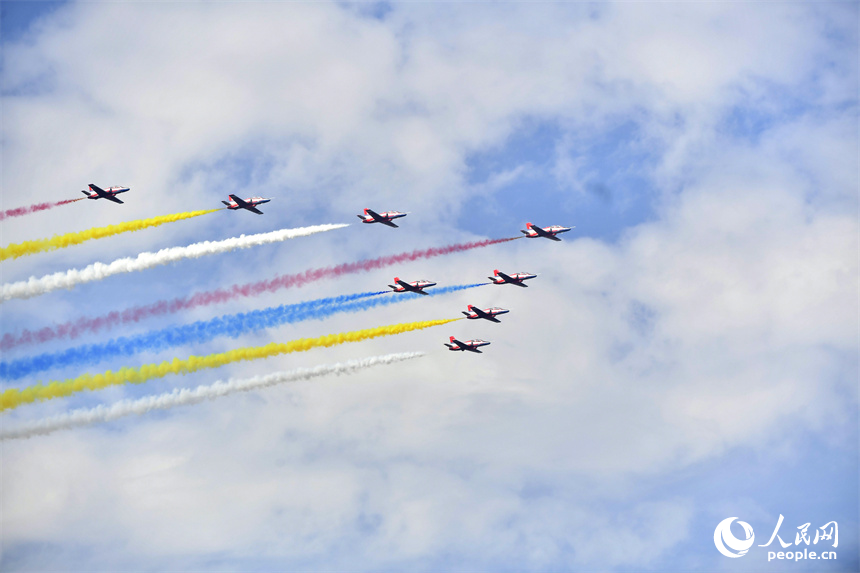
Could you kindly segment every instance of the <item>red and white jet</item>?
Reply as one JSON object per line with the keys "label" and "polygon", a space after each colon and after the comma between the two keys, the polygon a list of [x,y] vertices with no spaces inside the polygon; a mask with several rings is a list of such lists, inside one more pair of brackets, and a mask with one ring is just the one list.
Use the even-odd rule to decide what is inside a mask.
{"label": "red and white jet", "polygon": [[404,217],[409,213],[405,213],[396,211],[389,211],[378,213],[366,207],[363,215],[357,215],[357,217],[361,219],[363,223],[380,223],[394,228],[398,228],[398,225],[394,224],[391,220]]}
{"label": "red and white jet", "polygon": [[256,209],[256,205],[264,204],[270,202],[271,199],[259,197],[252,197],[247,199],[243,199],[233,194],[229,194],[230,201],[222,201],[230,210],[245,209],[260,215],[264,214],[260,210]]}
{"label": "red and white jet", "polygon": [[528,238],[533,238],[542,237],[557,241],[562,241],[555,235],[569,231],[574,227],[565,227],[556,225],[545,228],[542,228],[529,222],[527,225],[527,230],[520,230]]}
{"label": "red and white jet", "polygon": [[104,198],[119,204],[123,204],[124,202],[115,197],[116,195],[121,193],[128,192],[131,188],[119,186],[108,187],[105,191],[94,184],[88,184],[90,191],[82,190],[82,193],[86,195],[90,199],[97,199]]}
{"label": "red and white jet", "polygon": [[387,285],[392,288],[394,292],[413,292],[424,295],[429,295],[422,289],[429,287],[435,286],[437,283],[425,280],[421,280],[410,282],[403,281],[396,276],[393,281],[399,286],[391,285]]}
{"label": "red and white jet", "polygon": [[468,311],[461,311],[469,319],[485,319],[497,323],[501,323],[495,316],[510,312],[509,310],[497,307],[488,308],[482,310],[472,305],[468,305]]}
{"label": "red and white jet", "polygon": [[491,344],[490,342],[479,339],[475,339],[462,342],[458,340],[452,335],[450,338],[450,343],[444,343],[451,351],[468,351],[478,353],[483,353],[477,348]]}
{"label": "red and white jet", "polygon": [[522,287],[528,287],[523,281],[534,278],[538,275],[527,273],[513,273],[510,275],[503,273],[496,269],[493,277],[489,277],[493,282],[493,284],[513,284]]}

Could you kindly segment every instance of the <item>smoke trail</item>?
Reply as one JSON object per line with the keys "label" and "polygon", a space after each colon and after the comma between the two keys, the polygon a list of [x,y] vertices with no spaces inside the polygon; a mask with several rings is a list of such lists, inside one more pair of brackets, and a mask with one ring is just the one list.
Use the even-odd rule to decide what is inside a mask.
{"label": "smoke trail", "polygon": [[[183,325],[173,326],[135,336],[116,338],[107,342],[102,342],[0,363],[0,378],[15,380],[54,368],[66,368],[70,366],[90,365],[119,356],[131,356],[140,352],[156,352],[185,344],[199,344],[223,336],[235,338],[247,333],[308,320],[320,320],[339,313],[357,312],[408,300],[421,299],[424,295],[405,293],[390,297],[370,298],[390,291],[379,291],[325,298],[237,314],[227,315]],[[467,285],[456,285],[427,291],[432,297],[489,284],[484,282]]]}
{"label": "smoke trail", "polygon": [[27,207],[23,207],[7,210],[1,213],[0,214],[0,221],[10,217],[16,217],[36,212],[45,210],[79,201],[87,198],[82,196],[82,198],[59,201],[60,202],[52,202],[35,204]]}
{"label": "smoke trail", "polygon": [[16,336],[6,332],[0,340],[0,351],[5,351],[18,346],[42,343],[65,338],[73,339],[88,333],[94,333],[124,324],[136,323],[147,318],[232,300],[241,297],[250,297],[266,292],[274,292],[280,289],[299,287],[317,281],[354,273],[375,270],[401,263],[476,249],[521,238],[521,237],[487,240],[426,249],[358,261],[325,268],[311,269],[301,273],[280,276],[273,279],[195,294],[190,297],[178,298],[130,308],[123,311],[116,311],[95,318],[85,317],[61,324],[36,330],[26,329]]}
{"label": "smoke trail", "polygon": [[345,224],[328,224],[292,229],[287,229],[247,236],[244,235],[220,241],[195,243],[184,247],[176,247],[163,249],[155,253],[143,252],[133,258],[129,257],[119,259],[107,264],[99,262],[92,264],[83,269],[74,269],[14,283],[4,284],[0,293],[0,303],[15,298],[30,298],[62,288],[71,288],[78,285],[103,279],[116,274],[133,272],[143,270],[188,258],[197,258],[208,255],[224,253],[234,250],[278,242],[290,239],[341,228],[349,226]]}
{"label": "smoke trail", "polygon": [[0,249],[0,261],[46,251],[54,250],[79,244],[91,240],[107,237],[126,232],[131,232],[172,222],[199,216],[215,212],[222,209],[209,209],[155,217],[147,219],[137,220],[60,235],[55,235],[48,239],[39,239],[11,245]]}
{"label": "smoke trail", "polygon": [[291,305],[219,317],[190,324],[173,326],[160,330],[131,337],[120,337],[107,342],[81,346],[56,353],[48,353],[8,362],[0,362],[0,378],[19,379],[51,368],[95,363],[118,356],[133,355],[142,351],[158,351],[178,345],[205,342],[221,336],[237,337],[251,331],[304,320],[311,314],[319,312],[321,306],[330,305],[334,307],[354,301],[383,294],[387,291],[378,291],[318,299]]}
{"label": "smoke trail", "polygon": [[0,411],[12,409],[27,403],[68,396],[81,391],[102,389],[111,386],[132,383],[137,384],[172,374],[184,374],[217,367],[236,362],[260,359],[283,354],[306,351],[320,347],[326,347],[419,330],[456,321],[463,318],[447,319],[402,323],[327,335],[313,338],[303,338],[284,343],[271,343],[264,346],[239,348],[234,350],[202,356],[192,356],[183,360],[177,358],[157,364],[153,363],[134,368],[127,367],[97,375],[87,374],[63,381],[55,381],[46,385],[38,384],[21,389],[11,388],[0,394]]}
{"label": "smoke trail", "polygon": [[[203,343],[222,336],[236,337],[255,331],[308,320],[320,320],[338,313],[358,312],[403,301],[420,299],[425,296],[412,293],[401,293],[390,297],[370,298],[390,291],[379,291],[325,298],[300,303],[229,315],[185,325],[172,326],[156,331],[77,347],[54,353],[44,353],[36,356],[0,363],[0,378],[14,380],[34,375],[49,369],[92,364],[121,356],[129,356],[142,352],[156,352],[180,345]],[[488,284],[484,282],[475,284],[450,286],[427,291],[432,297]]]}
{"label": "smoke trail", "polygon": [[421,357],[426,354],[422,352],[409,352],[372,357],[333,364],[273,373],[269,375],[237,380],[218,381],[210,385],[201,385],[193,389],[176,389],[171,392],[134,400],[123,400],[108,406],[101,405],[90,409],[81,409],[28,423],[19,427],[0,432],[0,441],[12,439],[26,438],[118,419],[130,415],[142,415],[154,410],[164,410],[179,406],[191,405],[241,392],[256,390],[290,382],[305,381],[328,375],[346,375],[379,365],[386,365]]}

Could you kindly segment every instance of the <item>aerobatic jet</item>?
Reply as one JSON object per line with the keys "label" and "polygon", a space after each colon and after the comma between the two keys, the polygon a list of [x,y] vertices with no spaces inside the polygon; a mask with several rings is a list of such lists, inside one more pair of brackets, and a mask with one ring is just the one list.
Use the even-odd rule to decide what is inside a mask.
{"label": "aerobatic jet", "polygon": [[105,191],[94,184],[89,184],[88,186],[90,191],[82,190],[82,193],[86,195],[90,199],[97,199],[104,198],[119,204],[123,204],[124,202],[118,199],[115,195],[129,191],[130,187],[124,187],[120,186],[108,187]]}
{"label": "aerobatic jet", "polygon": [[494,272],[494,276],[488,278],[492,280],[494,284],[513,284],[522,287],[528,287],[523,281],[534,278],[538,275],[527,273],[513,273],[510,275],[503,273],[496,269]]}
{"label": "aerobatic jet", "polygon": [[391,220],[404,217],[408,214],[406,213],[395,211],[389,211],[378,213],[365,207],[363,215],[357,215],[357,217],[361,219],[363,223],[381,223],[390,227],[398,228],[398,225],[394,224]]}
{"label": "aerobatic jet", "polygon": [[233,194],[229,194],[230,201],[221,201],[231,210],[244,209],[261,215],[264,213],[256,208],[256,205],[267,203],[271,201],[271,199],[259,197],[254,197],[247,199],[243,199]]}
{"label": "aerobatic jet", "polygon": [[510,312],[509,310],[497,307],[488,308],[482,310],[472,305],[468,305],[468,311],[461,311],[469,319],[485,319],[497,323],[501,323],[495,316]]}
{"label": "aerobatic jet", "polygon": [[392,288],[394,292],[413,292],[424,295],[429,295],[422,289],[429,287],[436,286],[435,282],[425,280],[421,280],[410,282],[403,281],[397,277],[393,278],[397,286],[393,285],[387,285]]}
{"label": "aerobatic jet", "polygon": [[556,241],[562,241],[555,235],[569,231],[574,227],[564,227],[557,225],[551,226],[546,228],[542,228],[529,222],[527,225],[527,230],[520,230],[528,238],[544,237]]}
{"label": "aerobatic jet", "polygon": [[450,343],[444,343],[451,351],[468,351],[478,353],[483,353],[477,348],[491,344],[490,342],[479,339],[468,340],[464,342],[459,341],[454,336],[450,336]]}

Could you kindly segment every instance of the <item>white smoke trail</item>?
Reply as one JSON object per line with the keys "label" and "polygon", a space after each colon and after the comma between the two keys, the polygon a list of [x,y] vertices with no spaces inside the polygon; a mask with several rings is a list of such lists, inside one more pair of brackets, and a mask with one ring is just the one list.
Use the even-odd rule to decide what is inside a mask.
{"label": "white smoke trail", "polygon": [[40,278],[32,277],[28,280],[5,284],[0,291],[0,303],[13,299],[25,299],[41,295],[62,288],[69,289],[77,285],[100,280],[113,275],[138,271],[184,259],[228,252],[237,249],[273,243],[345,227],[348,224],[328,224],[292,229],[286,229],[253,235],[236,237],[220,241],[207,241],[182,247],[175,247],[163,249],[157,252],[143,252],[136,256],[119,259],[107,264],[99,262],[94,263],[83,269],[73,269],[44,276]]}
{"label": "white smoke trail", "polygon": [[240,380],[218,381],[210,385],[202,385],[192,389],[177,389],[164,394],[132,400],[123,400],[107,406],[102,405],[88,409],[79,409],[63,414],[31,422],[12,429],[3,429],[0,433],[0,441],[14,439],[26,438],[118,419],[130,415],[141,415],[153,410],[162,410],[185,405],[190,405],[236,393],[260,389],[288,382],[303,381],[327,375],[346,375],[374,366],[391,364],[424,356],[424,352],[408,352],[366,358],[328,365],[322,365],[310,368],[303,368]]}

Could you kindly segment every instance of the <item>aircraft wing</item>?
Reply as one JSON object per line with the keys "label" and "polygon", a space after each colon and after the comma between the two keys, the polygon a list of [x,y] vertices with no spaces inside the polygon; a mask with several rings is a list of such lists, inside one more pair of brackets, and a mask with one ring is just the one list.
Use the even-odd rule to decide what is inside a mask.
{"label": "aircraft wing", "polygon": [[241,198],[233,194],[228,195],[239,207],[246,208],[250,205],[249,204]]}
{"label": "aircraft wing", "polygon": [[498,275],[502,278],[507,282],[516,282],[513,278],[506,274],[500,271],[499,270]]}
{"label": "aircraft wing", "polygon": [[419,288],[407,283],[399,279],[395,282],[407,291],[423,295],[429,295],[429,293],[425,292]]}
{"label": "aircraft wing", "polygon": [[105,194],[106,195],[102,195],[102,197],[119,204],[123,204],[124,202],[118,199],[116,196]]}
{"label": "aircraft wing", "polygon": [[380,215],[371,209],[366,209],[366,213],[373,217],[376,221],[381,222],[385,221],[384,220]]}
{"label": "aircraft wing", "polygon": [[261,215],[264,213],[260,211],[255,207],[249,203],[234,194],[230,194],[229,196],[239,207]]}
{"label": "aircraft wing", "polygon": [[458,345],[459,349],[466,349],[466,345],[462,342],[454,338],[451,342]]}
{"label": "aircraft wing", "polygon": [[483,353],[479,349],[471,347],[463,347],[463,351],[464,350],[476,353]]}
{"label": "aircraft wing", "polygon": [[472,311],[475,312],[478,318],[489,320],[496,323],[501,323],[498,319],[491,315],[472,305]]}
{"label": "aircraft wing", "polygon": [[561,240],[554,235],[548,232],[542,228],[532,224],[532,230],[534,230],[539,236],[560,242]]}
{"label": "aircraft wing", "polygon": [[377,222],[381,223],[390,227],[397,228],[399,227],[391,221],[383,219],[379,218],[381,219],[376,219]]}
{"label": "aircraft wing", "polygon": [[94,184],[89,184],[90,189],[101,197],[108,197],[108,195],[105,191]]}
{"label": "aircraft wing", "polygon": [[542,228],[536,225],[532,225],[531,229],[533,230],[540,236],[548,238],[552,238],[552,235],[547,232]]}

